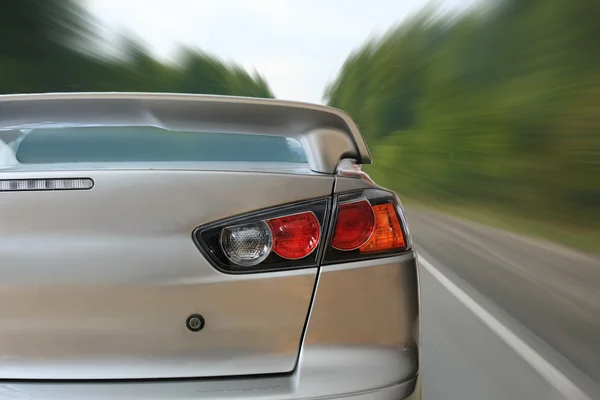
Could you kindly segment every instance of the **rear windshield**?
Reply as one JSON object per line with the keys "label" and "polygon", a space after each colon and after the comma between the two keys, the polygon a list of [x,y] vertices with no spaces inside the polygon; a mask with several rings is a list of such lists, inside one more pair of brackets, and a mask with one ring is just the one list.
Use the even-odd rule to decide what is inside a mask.
{"label": "rear windshield", "polygon": [[32,164],[75,163],[155,162],[274,162],[289,163],[306,163],[306,155],[300,143],[295,139],[278,136],[226,133],[172,131],[154,127],[60,127],[62,128],[20,129],[0,131],[0,165]]}

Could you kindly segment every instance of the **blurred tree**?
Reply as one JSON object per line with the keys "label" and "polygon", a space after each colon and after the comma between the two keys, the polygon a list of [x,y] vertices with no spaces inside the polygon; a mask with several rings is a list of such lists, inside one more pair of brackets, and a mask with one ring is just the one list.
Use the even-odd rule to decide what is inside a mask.
{"label": "blurred tree", "polygon": [[354,116],[373,148],[375,163],[369,171],[386,184],[405,194],[418,198],[429,198],[456,203],[498,207],[525,215],[595,227],[600,221],[600,63],[598,41],[600,34],[600,8],[595,0],[505,0],[485,9],[486,4],[458,16],[438,14],[429,10],[394,29],[382,37],[365,44],[348,58],[337,78],[325,91],[325,98],[330,105],[346,110]]}
{"label": "blurred tree", "polygon": [[207,54],[186,49],[182,66],[163,63],[154,58],[138,39],[126,34],[120,39],[116,58],[102,55],[92,49],[102,40],[96,35],[96,21],[74,0],[3,0],[3,7],[0,16],[0,37],[4,38],[0,43],[0,93],[83,91],[149,91],[239,95],[258,97],[273,97],[267,83],[256,73],[251,74],[234,64],[226,64]]}

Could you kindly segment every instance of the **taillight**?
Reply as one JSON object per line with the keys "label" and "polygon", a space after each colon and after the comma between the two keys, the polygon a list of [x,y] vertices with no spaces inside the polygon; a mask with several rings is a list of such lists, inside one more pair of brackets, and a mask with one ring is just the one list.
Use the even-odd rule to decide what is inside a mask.
{"label": "taillight", "polygon": [[367,243],[360,247],[359,250],[362,253],[368,253],[392,250],[397,249],[403,249],[406,245],[405,239],[400,220],[396,211],[396,207],[391,203],[374,205],[373,208],[376,219],[374,232]]}
{"label": "taillight", "polygon": [[256,265],[265,260],[269,254],[272,248],[272,235],[269,227],[263,220],[259,222],[226,227],[222,230],[220,240],[222,249],[226,257],[233,263],[243,267],[247,267]]}
{"label": "taillight", "polygon": [[333,200],[327,198],[274,208],[224,220],[195,229],[193,236],[198,246],[217,268],[226,273],[248,273],[314,267],[325,264],[355,261],[395,255],[409,250],[410,244],[402,210],[396,196],[391,192],[379,189],[366,190],[336,195]]}
{"label": "taillight", "polygon": [[337,209],[334,215],[334,223],[331,244],[326,253],[324,263],[345,262],[392,255],[402,253],[408,249],[407,236],[400,206],[397,202],[394,194],[383,190],[374,189],[361,192],[338,195]]}
{"label": "taillight", "polygon": [[343,251],[348,251],[357,249],[364,245],[371,237],[375,229],[376,218],[371,205],[366,199],[338,204],[338,212],[336,224],[331,244],[333,248]]}
{"label": "taillight", "polygon": [[197,229],[193,235],[198,245],[208,258],[223,272],[236,273],[244,273],[279,270],[317,266],[321,254],[323,230],[328,220],[330,199],[320,199],[318,200],[280,207],[226,220]]}
{"label": "taillight", "polygon": [[304,212],[302,213],[280,217],[267,220],[267,224],[271,228],[271,232],[273,236],[273,250],[276,254],[285,259],[292,260],[301,259],[311,254],[316,248],[319,243],[321,227],[314,213],[310,212]]}

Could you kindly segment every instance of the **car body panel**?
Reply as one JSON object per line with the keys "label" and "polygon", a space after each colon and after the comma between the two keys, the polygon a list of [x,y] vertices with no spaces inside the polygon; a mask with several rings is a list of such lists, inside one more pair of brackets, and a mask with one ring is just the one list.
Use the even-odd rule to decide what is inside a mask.
{"label": "car body panel", "polygon": [[[2,179],[85,177],[93,179],[95,184],[92,190],[72,191],[0,192],[0,253],[3,257],[0,272],[0,352],[3,356],[0,379],[121,379],[214,376],[291,372],[294,368],[317,274],[317,268],[267,274],[227,275],[216,270],[194,245],[191,234],[196,226],[270,206],[330,195],[334,177],[269,173],[162,170],[90,170],[86,171],[4,172]],[[195,313],[203,315],[207,324],[201,332],[191,333],[185,326],[186,317]]]}
{"label": "car body panel", "polygon": [[[225,379],[204,379],[133,381],[52,383],[48,382],[15,382],[0,385],[0,395],[44,399],[56,398],[121,399],[141,398],[148,399],[231,399],[264,400],[337,399],[378,400],[419,399],[419,393],[412,395],[418,383],[419,365],[419,334],[418,307],[414,304],[416,293],[410,286],[415,279],[416,261],[414,253],[382,259],[348,263],[341,269],[336,266],[324,267],[319,282],[300,357],[293,374],[256,377],[232,377]],[[381,312],[371,315],[369,306],[381,306],[387,301],[395,304],[388,314],[382,307]],[[376,299],[371,299],[373,285],[382,288]],[[338,272],[345,272],[346,276],[340,278],[341,285],[335,284]],[[402,305],[413,311],[404,317]],[[397,298],[399,287],[405,294],[401,300]]]}
{"label": "car body panel", "polygon": [[0,172],[48,172],[52,171],[61,172],[107,170],[139,170],[146,171],[150,170],[171,171],[204,171],[227,172],[241,172],[245,173],[262,172],[279,174],[308,175],[319,176],[323,174],[312,171],[306,164],[300,163],[258,162],[121,162],[99,163],[83,163],[77,163],[76,167],[73,163],[57,163],[40,165],[38,164],[17,164],[0,166]]}
{"label": "car body panel", "polygon": [[321,268],[311,315],[304,340],[303,349],[330,344],[352,346],[369,345],[412,351],[417,357],[419,341],[418,321],[419,315],[417,281],[417,272],[414,254],[411,253],[389,259],[384,263],[379,260],[371,260],[341,264],[326,265]]}
{"label": "car body panel", "polygon": [[[372,160],[357,125],[343,112],[326,107],[285,101],[212,96],[127,93],[85,93],[0,96],[0,129],[14,129],[29,123],[35,126],[125,125],[282,136],[298,139],[306,152],[308,163],[202,162],[143,162],[0,165],[0,179],[90,178],[95,182],[91,190],[0,192],[0,381],[0,397],[55,399],[129,399],[133,398],[287,400],[312,399],[373,399],[378,400],[419,399],[420,333],[420,305],[417,260],[403,213],[399,212],[408,246],[401,254],[358,261],[320,263],[289,270],[238,274],[220,272],[193,241],[192,234],[198,227],[287,204],[327,197],[335,207],[337,194],[381,188],[359,169]],[[193,313],[205,317],[205,327],[197,333],[187,329],[184,321]],[[329,243],[332,228],[322,232],[322,243]],[[5,156],[15,155],[14,148],[6,148]]]}

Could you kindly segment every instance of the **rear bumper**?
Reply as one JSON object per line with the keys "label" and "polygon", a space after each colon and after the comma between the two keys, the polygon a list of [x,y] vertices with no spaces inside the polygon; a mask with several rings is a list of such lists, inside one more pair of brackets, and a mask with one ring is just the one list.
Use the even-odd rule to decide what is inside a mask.
{"label": "rear bumper", "polygon": [[169,380],[141,382],[83,383],[6,382],[0,384],[0,397],[52,399],[140,399],[271,400],[331,399],[382,400],[420,399],[420,394],[415,392],[419,374],[420,344],[418,273],[414,253],[397,257],[321,267],[320,273],[296,368],[290,375],[239,378]]}
{"label": "rear bumper", "polygon": [[316,390],[311,390],[312,394],[302,394],[286,385],[280,387],[276,385],[257,387],[257,382],[246,382],[244,389],[211,388],[204,382],[199,381],[191,382],[156,382],[150,383],[88,384],[84,383],[72,384],[45,384],[41,383],[15,384],[0,384],[0,397],[15,399],[88,399],[92,400],[103,399],[159,399],[182,400],[299,400],[339,399],[360,400],[421,400],[419,392],[414,390],[418,382],[418,377],[406,381],[385,387],[354,391],[345,390],[343,381],[336,383],[338,393],[334,395],[328,394],[319,395]]}
{"label": "rear bumper", "polygon": [[[366,392],[343,395],[342,397],[338,397],[339,399],[352,400],[396,400],[400,399],[409,400],[422,400],[420,392],[415,390],[418,383],[418,378],[414,378],[407,382],[401,383],[395,385]],[[327,398],[331,400],[331,397]]]}
{"label": "rear bumper", "polygon": [[[418,272],[415,253],[400,256],[343,264],[323,266],[320,272],[296,372],[299,374],[298,389],[299,398],[317,398],[329,396],[333,398],[385,398],[404,399],[413,392],[420,365],[420,298]],[[363,397],[368,393],[374,397]],[[385,397],[387,392],[393,397]]]}

